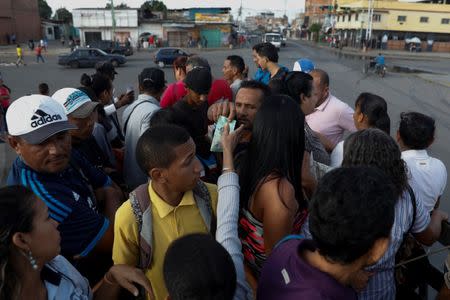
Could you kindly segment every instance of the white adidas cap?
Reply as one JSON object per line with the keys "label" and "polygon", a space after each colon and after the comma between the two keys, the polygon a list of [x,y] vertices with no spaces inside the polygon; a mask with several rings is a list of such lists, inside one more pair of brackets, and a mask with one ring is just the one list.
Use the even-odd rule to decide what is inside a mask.
{"label": "white adidas cap", "polygon": [[91,115],[95,108],[100,105],[100,103],[91,101],[88,95],[82,91],[74,88],[64,88],[55,92],[51,97],[64,106],[65,111],[66,115],[76,118],[85,118]]}
{"label": "white adidas cap", "polygon": [[48,96],[36,94],[22,97],[14,101],[9,107],[6,114],[6,121],[8,129],[8,133],[13,136],[18,136],[22,138],[29,144],[40,144],[50,137],[60,132],[78,128],[76,126],[68,122],[64,107],[55,100]]}

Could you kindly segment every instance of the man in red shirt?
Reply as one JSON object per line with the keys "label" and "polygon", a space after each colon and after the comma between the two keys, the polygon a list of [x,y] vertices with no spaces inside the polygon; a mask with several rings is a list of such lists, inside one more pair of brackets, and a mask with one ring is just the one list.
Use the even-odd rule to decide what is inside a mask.
{"label": "man in red shirt", "polygon": [[43,63],[45,63],[44,59],[42,55],[42,46],[38,45],[36,48],[35,53],[36,51],[36,57],[37,63],[39,63],[39,59],[41,59]]}
{"label": "man in red shirt", "polygon": [[[213,79],[212,85],[210,91],[208,95],[208,107],[219,100],[226,100],[233,101],[233,94],[228,82],[223,79]],[[160,104],[162,108],[169,107],[176,103],[178,101],[182,99],[187,93],[186,87],[184,82],[180,81],[172,88],[166,90],[161,99]],[[201,57],[197,56],[192,56],[187,60],[186,65],[186,72],[188,73],[192,70],[198,68],[205,68],[211,71],[210,65],[207,60]]]}

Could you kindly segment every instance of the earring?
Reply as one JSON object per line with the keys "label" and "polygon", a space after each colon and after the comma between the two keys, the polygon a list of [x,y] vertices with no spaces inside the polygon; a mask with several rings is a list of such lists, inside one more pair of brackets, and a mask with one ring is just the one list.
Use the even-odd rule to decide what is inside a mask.
{"label": "earring", "polygon": [[38,268],[38,266],[35,259],[32,254],[31,250],[29,250],[28,253],[28,258],[31,265],[34,270],[37,270]]}

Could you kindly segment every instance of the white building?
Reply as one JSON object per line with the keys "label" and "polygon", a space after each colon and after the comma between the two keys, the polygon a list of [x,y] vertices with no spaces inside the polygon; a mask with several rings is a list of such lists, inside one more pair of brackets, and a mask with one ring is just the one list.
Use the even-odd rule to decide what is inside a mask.
{"label": "white building", "polygon": [[138,9],[118,9],[114,11],[115,19],[115,29],[113,33],[112,13],[110,9],[93,8],[85,9],[81,8],[79,9],[74,9],[72,13],[74,26],[80,30],[80,39],[81,45],[85,45],[94,40],[107,40],[118,41],[123,44],[130,36],[134,44],[137,41],[140,33],[138,27]]}

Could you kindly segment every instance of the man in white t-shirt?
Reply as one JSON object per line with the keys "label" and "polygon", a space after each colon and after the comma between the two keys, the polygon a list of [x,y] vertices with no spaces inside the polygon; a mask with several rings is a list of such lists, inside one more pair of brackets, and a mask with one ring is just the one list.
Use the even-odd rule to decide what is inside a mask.
{"label": "man in white t-shirt", "polygon": [[227,80],[233,93],[233,101],[235,101],[236,95],[244,78],[245,63],[242,57],[237,55],[232,55],[227,57],[224,63],[222,71],[223,71],[224,79]]}
{"label": "man in white t-shirt", "polygon": [[409,176],[409,183],[415,192],[423,202],[425,209],[430,212],[439,206],[439,201],[445,189],[447,180],[447,171],[445,165],[439,160],[428,155],[427,148],[434,142],[435,128],[435,120],[432,118],[423,114],[414,112],[402,113],[399,128],[397,132],[397,140],[402,151],[402,158],[407,164]]}

